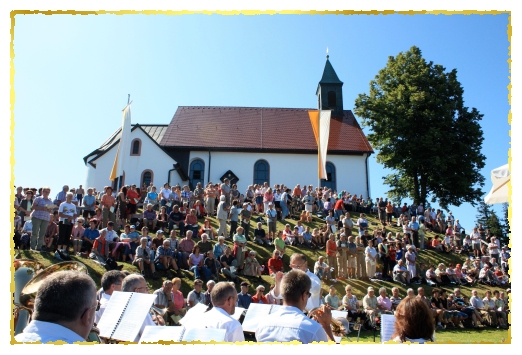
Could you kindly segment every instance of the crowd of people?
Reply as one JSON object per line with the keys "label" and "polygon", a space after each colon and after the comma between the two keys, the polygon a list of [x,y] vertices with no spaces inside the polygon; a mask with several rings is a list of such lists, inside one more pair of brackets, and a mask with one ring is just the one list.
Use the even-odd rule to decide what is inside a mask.
{"label": "crowd of people", "polygon": [[[379,297],[375,297],[373,287],[369,287],[361,307],[348,284],[345,296],[340,300],[333,285],[325,298],[320,297],[320,284],[322,280],[332,285],[339,281],[357,279],[369,281],[387,280],[407,285],[426,284],[435,287],[433,298],[427,299],[419,287],[419,296],[432,312],[437,327],[479,326],[483,324],[499,327],[507,326],[507,304],[502,292],[496,291],[495,297],[473,298],[469,302],[455,293],[446,296],[443,286],[473,285],[478,282],[494,286],[508,285],[508,260],[510,256],[506,246],[501,246],[499,240],[480,225],[467,236],[450,211],[446,218],[443,211],[421,206],[396,206],[382,198],[371,201],[344,191],[338,193],[329,189],[298,185],[291,189],[283,185],[250,185],[243,195],[227,179],[221,184],[209,184],[204,188],[199,184],[194,188],[164,185],[158,193],[153,183],[138,189],[135,185],[122,187],[116,194],[109,185],[97,194],[94,188],[70,190],[66,185],[52,201],[49,188],[34,189],[18,187],[15,197],[15,246],[41,252],[54,252],[58,259],[71,253],[91,258],[104,265],[110,260],[130,262],[138,268],[143,277],[159,278],[162,271],[167,277],[161,290],[166,295],[157,297],[158,305],[169,308],[167,323],[177,324],[186,311],[196,303],[211,305],[211,291],[221,277],[240,284],[239,275],[257,278],[266,273],[274,278],[289,269],[299,269],[293,261],[284,259],[288,246],[321,250],[311,270],[303,269],[311,279],[315,306],[328,305],[328,309],[347,310],[353,323],[366,322],[366,326],[375,327],[381,313],[394,312],[400,301],[397,288],[392,289],[392,297],[388,299],[385,288],[379,289]],[[249,283],[243,281],[236,304],[247,309],[251,302],[280,304],[275,283],[266,295],[264,285],[257,286],[255,296],[248,295]],[[418,257],[426,248],[445,253],[468,253],[465,263],[428,265],[418,261]],[[181,302],[180,290],[183,269],[194,273],[195,289]],[[269,260],[258,260],[256,253],[248,244],[254,243],[274,250]],[[371,228],[366,213],[375,213],[382,224]],[[312,230],[304,224],[323,219],[321,227]],[[385,232],[389,226],[400,227],[403,233]],[[445,235],[426,238],[428,230]],[[284,230],[277,230],[277,220],[285,224]],[[257,228],[251,229],[250,219],[255,219]],[[207,293],[202,294],[201,288],[206,281]],[[220,228],[211,226],[215,217]],[[173,305],[164,304],[169,298]]]}

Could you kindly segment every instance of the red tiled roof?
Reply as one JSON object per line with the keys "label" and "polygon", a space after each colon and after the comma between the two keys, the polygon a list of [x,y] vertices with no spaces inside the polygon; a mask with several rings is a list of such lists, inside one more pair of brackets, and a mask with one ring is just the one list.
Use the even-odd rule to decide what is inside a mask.
{"label": "red tiled roof", "polygon": [[[317,151],[317,146],[308,113],[309,109],[277,108],[225,107],[179,106],[159,145],[166,147],[179,147],[210,148],[216,150],[253,150],[257,149],[271,151],[283,150],[308,151]],[[372,148],[351,111],[345,110],[343,119],[332,119],[331,124],[328,151],[332,153],[373,153]]]}

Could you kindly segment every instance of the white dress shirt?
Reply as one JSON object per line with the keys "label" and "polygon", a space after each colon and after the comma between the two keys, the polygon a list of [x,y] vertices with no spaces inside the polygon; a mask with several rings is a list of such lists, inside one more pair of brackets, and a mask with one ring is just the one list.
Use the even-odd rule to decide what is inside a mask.
{"label": "white dress shirt", "polygon": [[101,296],[100,301],[100,308],[97,312],[96,310],[95,320],[95,323],[98,324],[109,301],[111,296],[105,293],[104,292]]}
{"label": "white dress shirt", "polygon": [[321,282],[319,278],[319,277],[309,270],[308,271],[307,269],[306,274],[310,277],[312,285],[311,290],[310,288],[311,297],[309,297],[306,307],[307,311],[312,309],[320,306],[321,290]]}
{"label": "white dress shirt", "polygon": [[225,342],[240,342],[245,341],[242,326],[239,321],[233,318],[224,310],[218,307],[214,307],[203,315],[205,317],[197,317],[182,325],[188,330],[192,328],[201,328],[226,329]]}
{"label": "white dress shirt", "polygon": [[[321,303],[320,301],[321,295],[321,281],[318,276],[309,270],[305,273],[310,277],[312,286],[310,290],[311,296],[307,301],[306,310],[311,310],[311,309],[319,307]],[[279,300],[283,298],[281,292],[279,295],[275,295],[274,288],[269,292],[274,298]]]}
{"label": "white dress shirt", "polygon": [[307,317],[302,311],[295,307],[291,306],[281,306],[279,310],[263,318],[257,328],[255,334],[257,342],[287,342],[296,340],[306,344],[316,341],[328,341],[326,333],[320,324],[314,320]]}
{"label": "white dress shirt", "polygon": [[76,333],[67,328],[55,323],[33,320],[26,327],[23,332],[15,336],[15,340],[19,342],[40,342],[44,343],[61,340],[67,343],[81,342],[85,342],[86,340]]}

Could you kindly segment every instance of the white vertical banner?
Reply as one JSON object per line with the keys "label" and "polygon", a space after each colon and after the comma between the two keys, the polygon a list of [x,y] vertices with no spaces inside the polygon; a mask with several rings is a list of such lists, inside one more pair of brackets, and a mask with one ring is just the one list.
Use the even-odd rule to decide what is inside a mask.
{"label": "white vertical banner", "polygon": [[329,141],[330,124],[331,114],[331,110],[320,110],[319,115],[320,124],[319,133],[319,142],[318,146],[320,162],[320,169],[319,174],[320,179],[327,179],[326,164],[328,143]]}
{"label": "white vertical banner", "polygon": [[125,157],[130,154],[130,146],[131,124],[131,102],[123,109],[122,126],[120,140],[113,167],[112,172],[111,170],[110,180],[113,181],[117,178],[123,176],[124,166]]}

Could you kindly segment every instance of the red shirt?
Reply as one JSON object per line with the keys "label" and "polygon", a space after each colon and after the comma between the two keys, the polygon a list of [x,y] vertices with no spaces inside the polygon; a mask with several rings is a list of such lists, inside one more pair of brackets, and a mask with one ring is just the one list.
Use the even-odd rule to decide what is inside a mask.
{"label": "red shirt", "polygon": [[343,209],[344,201],[341,199],[339,199],[335,204],[334,210],[335,209],[336,210],[341,210]]}
{"label": "red shirt", "polygon": [[268,264],[269,272],[272,273],[272,267],[276,272],[280,271],[283,272],[283,262],[280,258],[274,259],[275,258],[271,258],[268,260]]}
{"label": "red shirt", "polygon": [[253,296],[252,297],[252,303],[260,303],[261,300],[263,304],[267,304],[269,303],[266,298],[265,296],[261,296],[260,300],[257,295],[257,294]]}
{"label": "red shirt", "polygon": [[130,204],[137,204],[137,202],[133,199],[137,198],[138,200],[140,196],[138,195],[137,191],[133,190],[128,190],[127,193],[127,197],[129,201]]}

